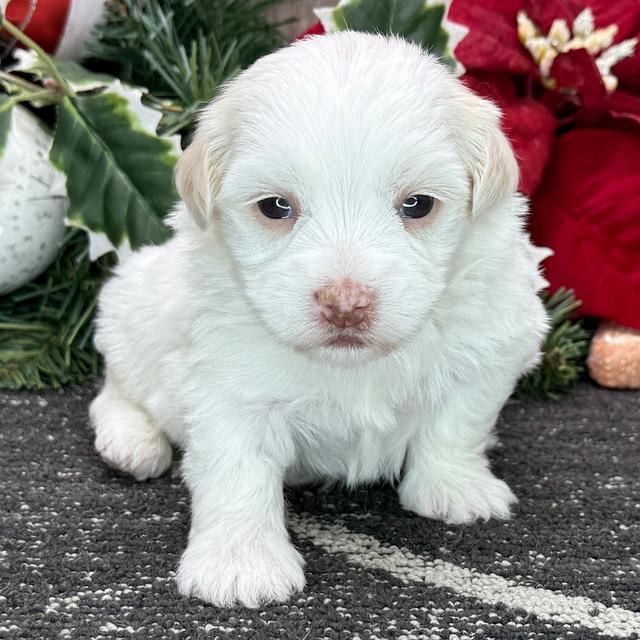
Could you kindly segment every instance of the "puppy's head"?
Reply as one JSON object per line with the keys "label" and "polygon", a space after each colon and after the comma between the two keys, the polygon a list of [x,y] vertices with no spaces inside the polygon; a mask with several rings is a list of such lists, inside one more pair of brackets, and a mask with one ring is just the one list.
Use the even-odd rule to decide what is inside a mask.
{"label": "puppy's head", "polygon": [[511,149],[500,131],[498,109],[465,89],[441,65],[417,47],[400,40],[358,33],[344,33],[307,39],[264,58],[240,75],[203,113],[195,138],[179,163],[177,178],[180,193],[204,233],[219,232],[234,262],[246,300],[280,341],[316,357],[348,362],[387,352],[418,333],[442,295],[466,227],[478,216],[489,215],[516,191],[517,169]]}

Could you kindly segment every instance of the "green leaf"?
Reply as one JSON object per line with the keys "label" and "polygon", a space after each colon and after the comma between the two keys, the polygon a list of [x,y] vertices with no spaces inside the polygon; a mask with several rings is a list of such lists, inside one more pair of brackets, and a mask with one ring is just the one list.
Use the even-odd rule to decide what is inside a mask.
{"label": "green leaf", "polygon": [[196,103],[179,112],[172,112],[168,111],[163,113],[157,129],[159,135],[166,136],[170,136],[188,128],[193,124],[196,119],[201,104]]}
{"label": "green leaf", "polygon": [[7,95],[3,94],[0,97],[0,158],[2,157],[7,142],[12,120],[11,115],[11,110],[13,103]]}
{"label": "green leaf", "polygon": [[89,91],[105,87],[111,84],[115,79],[114,77],[106,74],[90,72],[79,64],[70,60],[58,59],[54,60],[56,66],[71,88],[77,92]]}
{"label": "green leaf", "polygon": [[51,58],[45,60],[34,51],[19,49],[13,54],[16,60],[9,70],[33,75],[42,80],[51,78],[54,70],[65,80],[66,86],[74,92],[83,92],[106,88],[115,81],[114,77],[107,74],[91,72],[79,64],[71,60]]}
{"label": "green leaf", "polygon": [[12,72],[19,72],[33,75],[40,79],[50,76],[50,70],[47,66],[33,50],[27,49],[16,49],[13,55],[15,62],[8,68]]}
{"label": "green leaf", "polygon": [[130,109],[126,99],[114,93],[104,92],[97,95],[65,97],[59,105],[57,123],[50,158],[53,164],[66,174],[66,183],[70,206],[68,216],[71,221],[97,232],[104,232],[115,246],[119,246],[126,236],[134,249],[143,245],[163,242],[171,233],[162,220],[173,205],[177,197],[173,185],[173,170],[176,160],[171,142],[147,132],[143,129]]}
{"label": "green leaf", "polygon": [[455,67],[455,62],[447,48],[449,35],[442,25],[445,14],[445,3],[428,6],[424,0],[353,0],[333,9],[331,14],[338,31],[347,29],[387,35],[397,35],[416,43],[437,56],[448,66]]}

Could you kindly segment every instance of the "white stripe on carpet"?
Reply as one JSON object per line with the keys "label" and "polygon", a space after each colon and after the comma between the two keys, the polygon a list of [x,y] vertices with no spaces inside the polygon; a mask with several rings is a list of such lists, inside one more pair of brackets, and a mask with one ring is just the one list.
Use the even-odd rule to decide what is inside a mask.
{"label": "white stripe on carpet", "polygon": [[404,582],[423,582],[451,590],[464,596],[475,598],[487,604],[501,603],[512,609],[521,609],[543,620],[580,626],[596,630],[605,635],[615,637],[629,637],[633,632],[640,633],[640,614],[617,606],[608,606],[581,596],[568,596],[547,589],[519,585],[515,582],[494,574],[485,574],[447,562],[412,553],[394,546],[382,543],[372,536],[356,533],[339,524],[326,524],[310,517],[289,514],[289,525],[296,535],[331,553],[342,553],[349,563],[365,568],[383,570]]}

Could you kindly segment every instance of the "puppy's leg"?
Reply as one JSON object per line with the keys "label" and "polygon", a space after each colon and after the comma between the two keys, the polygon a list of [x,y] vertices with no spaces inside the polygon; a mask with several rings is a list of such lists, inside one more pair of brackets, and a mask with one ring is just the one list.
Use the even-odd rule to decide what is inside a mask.
{"label": "puppy's leg", "polygon": [[440,519],[453,524],[469,523],[479,518],[488,519],[492,517],[507,519],[510,515],[510,506],[517,500],[505,482],[495,477],[491,471],[485,452],[495,441],[492,431],[499,412],[512,390],[512,384],[485,380],[456,388],[442,406],[435,409],[424,408],[410,415],[408,419],[414,422],[415,434],[409,444],[403,478],[399,487],[399,496],[403,507],[426,517]]}
{"label": "puppy's leg", "polygon": [[[210,417],[209,425],[191,427],[184,462],[184,474],[192,495],[192,521],[188,545],[181,559],[176,580],[181,594],[198,597],[218,606],[232,606],[238,603],[248,607],[256,607],[263,603],[283,601],[304,587],[303,560],[291,543],[284,522],[283,477],[293,452],[281,430],[271,429],[267,420],[249,415],[245,407],[238,406],[223,412],[207,413]],[[210,426],[215,424],[215,437]]]}
{"label": "puppy's leg", "polygon": [[95,447],[102,458],[108,465],[130,474],[140,481],[159,476],[170,467],[172,456],[172,448],[165,435],[153,426],[145,412],[126,399],[114,382],[107,377],[105,385],[90,407],[90,419],[96,434]]}

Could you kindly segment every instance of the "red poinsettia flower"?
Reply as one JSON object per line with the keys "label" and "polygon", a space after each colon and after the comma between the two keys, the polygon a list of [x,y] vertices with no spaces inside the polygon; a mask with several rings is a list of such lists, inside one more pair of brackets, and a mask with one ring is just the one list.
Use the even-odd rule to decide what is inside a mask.
{"label": "red poinsettia flower", "polygon": [[511,140],[521,168],[521,190],[532,198],[531,228],[536,243],[552,248],[555,254],[545,262],[545,272],[553,290],[561,286],[572,288],[583,303],[581,313],[607,318],[632,328],[640,328],[640,129],[640,51],[635,51],[640,28],[640,3],[634,0],[605,1],[601,0],[488,0],[481,5],[467,0],[453,0],[449,18],[471,29],[454,53],[467,70],[463,79],[472,89],[500,104],[505,131]]}
{"label": "red poinsettia flower", "polygon": [[[600,0],[590,4],[573,0],[489,0],[481,4],[462,0],[454,0],[450,12],[450,19],[469,27],[469,33],[456,48],[456,56],[466,68],[465,80],[473,89],[497,102],[505,113],[505,128],[518,154],[522,175],[521,190],[531,196],[542,177],[540,169],[546,162],[553,136],[549,128],[549,114],[555,119],[558,127],[596,124],[600,118],[613,117],[640,121],[640,100],[632,94],[640,71],[640,57],[628,54],[635,48],[631,37],[640,33],[640,5],[633,0],[605,4]],[[523,124],[520,111],[517,123],[509,117],[516,104],[537,102],[542,108],[529,110],[527,122]],[[530,145],[527,138],[537,132],[537,145]]]}

